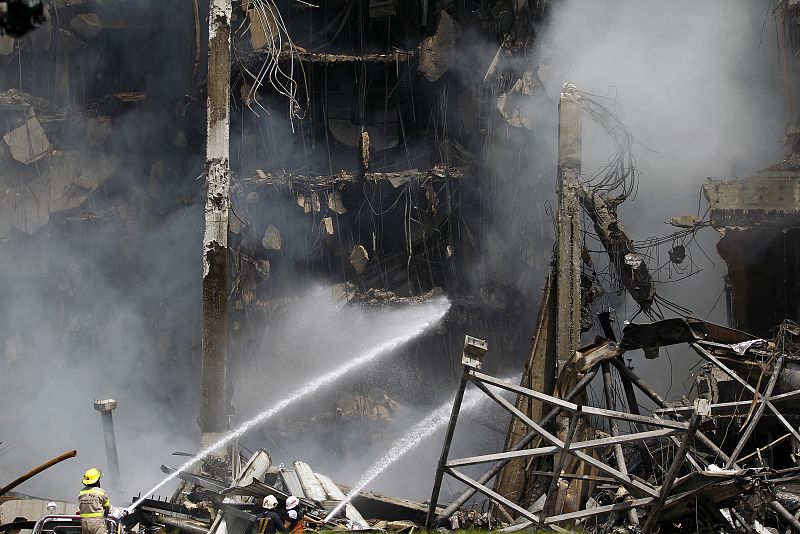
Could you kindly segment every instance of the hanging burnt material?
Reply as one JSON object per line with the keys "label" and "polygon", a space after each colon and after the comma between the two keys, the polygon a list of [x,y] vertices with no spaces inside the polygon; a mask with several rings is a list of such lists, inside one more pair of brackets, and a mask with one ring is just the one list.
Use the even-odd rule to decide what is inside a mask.
{"label": "hanging burnt material", "polygon": [[668,251],[669,258],[672,263],[677,265],[682,263],[686,258],[686,248],[682,245],[676,245]]}

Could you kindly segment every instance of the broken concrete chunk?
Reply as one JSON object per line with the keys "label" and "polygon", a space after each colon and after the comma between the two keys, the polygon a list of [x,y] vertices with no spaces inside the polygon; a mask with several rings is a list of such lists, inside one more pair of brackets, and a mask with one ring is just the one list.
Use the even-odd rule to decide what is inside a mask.
{"label": "broken concrete chunk", "polygon": [[27,164],[37,160],[49,153],[51,149],[51,145],[46,133],[37,118],[33,117],[26,121],[23,125],[9,132],[4,136],[4,140],[9,147],[12,155],[17,161]]}
{"label": "broken concrete chunk", "polygon": [[343,203],[341,193],[338,191],[334,191],[328,194],[328,208],[332,211],[339,215],[341,215],[347,212],[347,210]]}
{"label": "broken concrete chunk", "polygon": [[534,130],[535,108],[529,96],[534,93],[534,84],[535,78],[532,71],[528,70],[523,73],[522,77],[518,79],[508,92],[498,96],[496,102],[496,107],[510,125],[517,128],[525,128]]}
{"label": "broken concrete chunk", "polygon": [[351,282],[344,282],[340,283],[334,284],[331,287],[331,294],[334,300],[338,301],[342,300],[346,301],[350,301],[357,292],[357,287]]}
{"label": "broken concrete chunk", "polygon": [[358,245],[352,249],[350,258],[350,262],[357,274],[361,275],[365,271],[366,267],[369,257],[366,249],[362,245]]}
{"label": "broken concrete chunk", "polygon": [[625,264],[629,266],[635,270],[642,264],[644,260],[644,256],[636,252],[630,252],[624,256]]}
{"label": "broken concrete chunk", "polygon": [[[0,195],[0,215],[7,215],[11,226],[28,233],[34,233],[49,222],[50,214],[79,207],[117,168],[119,161],[118,157],[100,153],[86,153],[53,151],[45,166],[40,164],[41,175],[18,186],[7,190],[4,195]],[[0,227],[5,227],[6,221],[0,220]]]}
{"label": "broken concrete chunk", "polygon": [[334,234],[334,230],[333,221],[331,217],[324,217],[322,220],[321,225],[324,229],[327,235],[331,236]]}
{"label": "broken concrete chunk", "polygon": [[23,92],[12,88],[7,91],[0,93],[0,111],[7,112],[17,113],[21,110],[25,111],[27,117],[35,116],[42,122],[47,122],[59,119],[64,118],[64,114],[62,110],[47,100]]}
{"label": "broken concrete chunk", "polygon": [[670,225],[681,228],[692,228],[703,222],[701,219],[693,215],[683,215],[677,216],[671,218]]}
{"label": "broken concrete chunk", "polygon": [[253,49],[259,49],[272,44],[279,36],[278,29],[278,25],[272,12],[268,9],[256,9],[251,0],[244,0],[241,5],[243,9],[247,14],[249,21],[250,42]]}
{"label": "broken concrete chunk", "polygon": [[437,80],[447,71],[451,69],[455,61],[455,24],[452,18],[446,11],[442,10],[435,34],[425,39],[420,46],[420,53],[418,71],[424,75],[428,81],[433,82]]}
{"label": "broken concrete chunk", "polygon": [[262,240],[262,244],[267,250],[271,250],[280,251],[282,244],[281,234],[279,230],[273,225],[269,225],[266,230],[264,236]]}
{"label": "broken concrete chunk", "polygon": [[367,172],[369,169],[369,161],[370,139],[368,131],[362,131],[360,136],[359,151],[359,157],[360,165],[362,172]]}
{"label": "broken concrete chunk", "polygon": [[88,13],[84,14],[78,15],[71,20],[70,25],[78,34],[85,38],[91,39],[97,36],[103,28],[100,17],[96,14],[92,13]]}
{"label": "broken concrete chunk", "polygon": [[388,179],[394,188],[397,188],[409,181],[408,175],[403,174],[401,175],[390,175]]}

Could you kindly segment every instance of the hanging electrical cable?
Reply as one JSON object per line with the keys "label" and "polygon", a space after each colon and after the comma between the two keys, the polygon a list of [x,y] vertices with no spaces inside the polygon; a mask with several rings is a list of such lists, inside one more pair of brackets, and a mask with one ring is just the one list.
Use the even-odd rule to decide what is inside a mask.
{"label": "hanging electrical cable", "polygon": [[580,91],[580,102],[584,111],[590,118],[604,129],[614,144],[615,150],[607,165],[601,167],[587,179],[587,183],[594,191],[617,195],[615,199],[618,203],[635,194],[638,184],[639,173],[635,166],[635,160],[633,156],[632,149],[634,138],[630,129],[606,106],[594,95]]}
{"label": "hanging electrical cable", "polygon": [[[273,87],[277,93],[288,99],[288,117],[293,134],[295,132],[294,119],[303,119],[310,104],[308,85],[305,69],[302,62],[296,59],[297,49],[280,12],[273,0],[249,0],[247,10],[255,14],[247,18],[251,21],[246,30],[252,31],[252,24],[258,24],[267,40],[267,57],[257,72],[253,72],[240,62],[243,72],[250,76],[253,82],[248,94],[247,100],[256,105],[265,112],[270,113],[256,98],[258,91],[267,83]],[[305,96],[305,104],[301,106],[298,95],[301,85]],[[281,66],[282,56],[288,56],[288,71]],[[301,81],[295,79],[296,73]],[[287,49],[289,54],[282,54]]]}

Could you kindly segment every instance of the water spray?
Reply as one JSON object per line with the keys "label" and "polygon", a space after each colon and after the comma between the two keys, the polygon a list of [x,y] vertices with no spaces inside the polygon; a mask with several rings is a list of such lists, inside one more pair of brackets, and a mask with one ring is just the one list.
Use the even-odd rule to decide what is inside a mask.
{"label": "water spray", "polygon": [[410,323],[404,333],[389,339],[356,358],[327,373],[322,375],[311,381],[297,392],[285,398],[270,408],[262,412],[239,426],[186,462],[143,495],[139,499],[126,509],[126,513],[130,513],[140,505],[151,495],[205,458],[213,452],[225,446],[260,423],[270,418],[293,403],[315,392],[324,386],[329,385],[348,373],[357,369],[378,357],[389,353],[394,349],[408,342],[423,333],[442,319],[451,305],[445,297],[432,303],[429,309],[428,317],[422,316],[417,318],[415,323]]}
{"label": "water spray", "polygon": [[[345,506],[368,484],[405,455],[416,448],[424,440],[443,428],[449,421],[453,403],[452,399],[433,411],[414,426],[382,456],[372,464],[357,483],[327,516],[324,521],[327,522]],[[478,390],[471,390],[466,393],[462,402],[461,409],[465,411],[471,411],[478,407],[487,397]]]}

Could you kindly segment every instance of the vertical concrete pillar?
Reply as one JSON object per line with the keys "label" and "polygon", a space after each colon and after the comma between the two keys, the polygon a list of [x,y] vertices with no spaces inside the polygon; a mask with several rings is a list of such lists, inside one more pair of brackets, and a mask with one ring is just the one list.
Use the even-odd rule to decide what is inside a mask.
{"label": "vertical concrete pillar", "polygon": [[580,338],[580,316],[581,302],[580,287],[582,234],[580,205],[578,194],[578,181],[581,169],[582,134],[581,107],[574,84],[567,83],[561,95],[559,105],[558,180],[557,247],[556,350],[557,360],[566,360],[579,348]]}
{"label": "vertical concrete pillar", "polygon": [[228,336],[228,232],[230,176],[229,154],[231,29],[230,24],[232,9],[231,0],[211,0],[209,15],[207,127],[206,161],[205,165],[207,193],[205,208],[205,226],[203,252],[202,309],[202,402],[200,420],[203,447],[210,445],[227,429],[227,399],[226,395]]}
{"label": "vertical concrete pillar", "polygon": [[94,408],[101,413],[102,424],[107,457],[108,468],[112,486],[115,490],[120,488],[120,473],[118,455],[116,445],[112,411],[117,407],[117,402],[113,399],[108,399],[98,400],[94,401]]}

